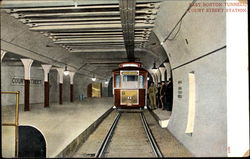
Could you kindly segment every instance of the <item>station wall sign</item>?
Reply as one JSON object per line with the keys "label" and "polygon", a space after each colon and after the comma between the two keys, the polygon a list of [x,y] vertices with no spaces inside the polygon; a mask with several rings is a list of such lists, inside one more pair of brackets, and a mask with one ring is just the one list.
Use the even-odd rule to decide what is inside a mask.
{"label": "station wall sign", "polygon": [[[12,77],[11,81],[11,85],[16,86],[20,86],[24,85],[24,81],[25,81],[23,77]],[[42,84],[42,80],[41,80],[37,78],[31,78],[30,81],[30,85],[37,86],[41,85]]]}
{"label": "station wall sign", "polygon": [[180,79],[178,82],[178,98],[182,98],[182,81]]}

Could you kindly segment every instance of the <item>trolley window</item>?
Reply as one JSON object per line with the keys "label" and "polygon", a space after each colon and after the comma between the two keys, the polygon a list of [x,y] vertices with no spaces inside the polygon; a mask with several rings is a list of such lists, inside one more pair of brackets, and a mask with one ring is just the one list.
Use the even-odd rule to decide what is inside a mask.
{"label": "trolley window", "polygon": [[124,83],[125,82],[138,81],[138,76],[136,75],[124,75],[123,78]]}
{"label": "trolley window", "polygon": [[139,88],[144,88],[144,76],[140,75],[139,78]]}
{"label": "trolley window", "polygon": [[120,75],[116,75],[116,83],[115,88],[120,88]]}

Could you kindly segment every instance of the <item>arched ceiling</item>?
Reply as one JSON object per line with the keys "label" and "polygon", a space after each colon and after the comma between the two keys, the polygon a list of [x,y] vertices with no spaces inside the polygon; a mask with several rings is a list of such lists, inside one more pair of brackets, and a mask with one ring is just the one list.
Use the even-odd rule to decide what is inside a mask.
{"label": "arched ceiling", "polygon": [[[120,62],[128,61],[128,55],[125,49],[131,48],[131,41],[133,41],[134,51],[134,60],[142,62],[145,68],[151,68],[154,61],[164,60],[167,59],[165,51],[161,46],[158,39],[155,35],[153,31],[156,18],[162,1],[150,0],[137,0],[133,11],[133,6],[125,6],[132,5],[124,0],[114,0],[94,0],[50,1],[12,1],[2,0],[1,5],[1,48],[6,51],[32,58],[32,59],[51,64],[58,67],[64,67],[67,63],[69,70],[85,74],[94,73],[102,78],[106,78],[111,75],[111,70],[117,67]],[[134,32],[131,33],[131,25]]]}

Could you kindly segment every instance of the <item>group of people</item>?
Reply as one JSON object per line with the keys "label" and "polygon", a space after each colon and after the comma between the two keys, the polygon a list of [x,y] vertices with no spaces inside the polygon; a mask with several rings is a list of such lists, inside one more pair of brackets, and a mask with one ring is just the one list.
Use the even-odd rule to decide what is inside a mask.
{"label": "group of people", "polygon": [[173,84],[171,79],[168,80],[170,81],[165,82],[165,81],[160,82],[157,86],[152,82],[148,90],[149,103],[151,108],[151,109],[155,109],[159,108],[163,110],[172,111],[173,92]]}

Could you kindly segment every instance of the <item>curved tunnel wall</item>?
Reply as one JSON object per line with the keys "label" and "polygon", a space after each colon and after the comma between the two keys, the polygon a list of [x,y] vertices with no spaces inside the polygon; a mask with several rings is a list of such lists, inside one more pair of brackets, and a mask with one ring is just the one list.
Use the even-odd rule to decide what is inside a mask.
{"label": "curved tunnel wall", "polygon": [[[194,156],[227,156],[227,124],[226,91],[226,32],[226,13],[195,13],[189,12],[184,17],[181,23],[180,30],[175,39],[166,41],[163,46],[167,53],[171,66],[173,75],[174,95],[173,111],[169,123],[168,128],[176,138],[190,150]],[[154,31],[160,41],[163,41],[164,39],[171,31],[180,19],[192,1],[167,1],[162,3]],[[193,71],[195,75],[196,96],[195,103],[194,129],[192,135],[185,133],[188,115],[188,99],[189,95],[188,86],[188,74]],[[180,86],[182,90],[181,98],[178,97],[181,93],[177,91]],[[170,38],[174,37],[179,25],[170,37]]]}

